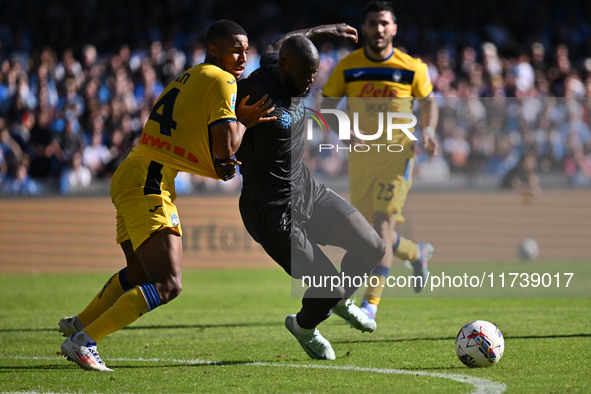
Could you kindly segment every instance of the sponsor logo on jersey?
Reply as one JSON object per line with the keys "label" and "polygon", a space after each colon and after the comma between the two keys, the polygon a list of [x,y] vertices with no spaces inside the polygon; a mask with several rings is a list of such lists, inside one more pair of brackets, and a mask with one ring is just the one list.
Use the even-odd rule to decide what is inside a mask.
{"label": "sponsor logo on jersey", "polygon": [[398,91],[390,86],[380,83],[374,84],[373,82],[369,82],[364,84],[358,97],[398,97]]}
{"label": "sponsor logo on jersey", "polygon": [[140,139],[139,144],[145,145],[152,148],[169,152],[173,152],[174,154],[187,159],[193,163],[199,163],[197,156],[193,153],[180,146],[173,145],[168,141],[162,140],[158,137],[150,135],[144,132]]}

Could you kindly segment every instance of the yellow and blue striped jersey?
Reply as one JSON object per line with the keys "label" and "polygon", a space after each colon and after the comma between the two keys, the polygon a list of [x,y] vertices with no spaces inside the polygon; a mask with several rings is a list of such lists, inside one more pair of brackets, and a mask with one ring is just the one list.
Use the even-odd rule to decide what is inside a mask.
{"label": "yellow and blue striped jersey", "polygon": [[421,98],[429,96],[433,88],[429,78],[427,65],[417,58],[412,57],[395,48],[389,57],[379,61],[369,58],[362,47],[354,51],[345,57],[338,63],[324,87],[323,95],[329,97],[341,97],[345,95],[349,97],[388,98],[403,98],[414,97]]}
{"label": "yellow and blue striped jersey", "polygon": [[[395,48],[390,56],[382,60],[375,60],[369,57],[363,47],[352,52],[341,60],[337,65],[323,88],[323,95],[327,97],[340,97],[347,96],[347,110],[353,123],[353,113],[358,113],[359,121],[359,128],[366,134],[375,134],[379,127],[379,114],[382,113],[384,129],[387,112],[411,113],[413,98],[422,98],[427,97],[431,94],[433,87],[429,78],[427,65],[417,58],[412,57]],[[411,158],[414,142],[402,132],[393,133],[391,141],[387,139],[385,131],[380,138],[370,142],[378,144],[399,144],[403,146],[407,157]],[[355,155],[374,162],[384,160],[389,154],[383,150],[378,154],[352,154],[350,158],[352,162],[356,160]],[[410,119],[401,119],[398,123],[408,123]]]}
{"label": "yellow and blue striped jersey", "polygon": [[138,145],[130,154],[141,156],[178,170],[212,178],[219,179],[214,168],[210,127],[221,122],[236,122],[235,107],[237,85],[234,76],[215,65],[205,63],[193,67],[178,76],[176,80],[170,83],[159,97],[145,125]]}

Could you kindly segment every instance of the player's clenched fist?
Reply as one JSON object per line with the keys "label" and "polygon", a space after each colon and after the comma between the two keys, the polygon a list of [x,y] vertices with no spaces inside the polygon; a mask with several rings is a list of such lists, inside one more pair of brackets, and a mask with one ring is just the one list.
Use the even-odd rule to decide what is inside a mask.
{"label": "player's clenched fist", "polygon": [[214,166],[216,173],[221,180],[226,181],[231,179],[235,176],[236,172],[236,165],[240,165],[242,163],[232,158],[226,159],[222,159],[216,158],[214,162]]}

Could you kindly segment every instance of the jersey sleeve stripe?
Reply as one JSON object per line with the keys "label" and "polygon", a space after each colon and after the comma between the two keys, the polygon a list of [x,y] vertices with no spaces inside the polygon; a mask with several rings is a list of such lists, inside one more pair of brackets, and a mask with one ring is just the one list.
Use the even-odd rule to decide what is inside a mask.
{"label": "jersey sleeve stripe", "polygon": [[224,118],[214,121],[208,125],[209,128],[222,123],[233,122],[237,122],[237,119],[235,118]]}

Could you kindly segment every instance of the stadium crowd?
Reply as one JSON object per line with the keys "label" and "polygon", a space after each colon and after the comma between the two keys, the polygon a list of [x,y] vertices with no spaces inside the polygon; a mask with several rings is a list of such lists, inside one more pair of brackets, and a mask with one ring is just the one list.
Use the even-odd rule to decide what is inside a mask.
{"label": "stadium crowd", "polygon": [[[63,193],[90,185],[94,179],[108,179],[135,143],[160,92],[180,72],[204,60],[203,31],[217,18],[230,18],[242,24],[249,33],[251,46],[245,76],[259,66],[257,50],[283,32],[320,23],[347,22],[355,26],[361,6],[352,1],[314,3],[300,0],[298,6],[268,2],[249,7],[243,2],[231,2],[235,7],[224,7],[214,1],[203,1],[197,13],[187,1],[154,2],[74,1],[15,1],[4,2],[0,7],[0,195],[36,195],[53,190]],[[431,159],[418,150],[416,176],[421,179],[441,180],[455,173],[487,173],[502,178],[522,162],[521,157],[534,153],[537,172],[563,172],[575,186],[591,186],[591,56],[591,3],[580,1],[561,2],[520,0],[511,1],[512,12],[506,13],[502,5],[490,0],[475,3],[426,1],[401,5],[398,14],[400,24],[395,46],[426,61],[442,113],[438,131],[443,154]],[[320,41],[321,64],[311,97],[317,97],[335,64],[353,48],[341,43]],[[321,155],[310,151],[310,164],[319,175],[338,175],[346,169],[345,155]],[[183,174],[178,177],[177,192],[182,193],[198,189],[239,188],[239,181],[222,184]],[[46,13],[35,13],[33,7],[47,6]],[[32,15],[31,19],[19,18],[21,14]]]}

